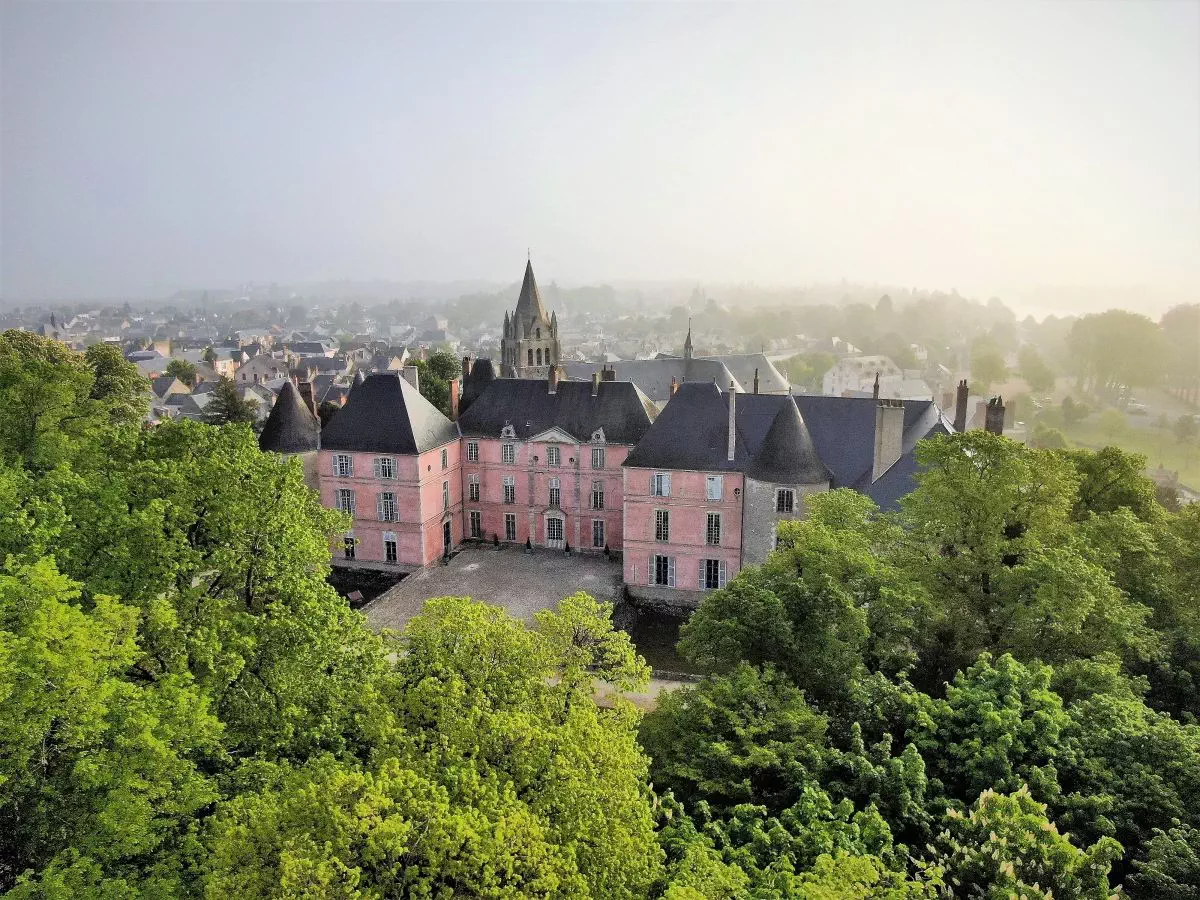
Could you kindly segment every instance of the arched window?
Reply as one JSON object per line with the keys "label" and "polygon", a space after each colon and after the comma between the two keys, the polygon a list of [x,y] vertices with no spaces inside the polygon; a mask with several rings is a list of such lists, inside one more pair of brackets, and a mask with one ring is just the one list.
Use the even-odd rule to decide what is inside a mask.
{"label": "arched window", "polygon": [[540,331],[540,327],[537,327],[535,330],[536,333],[535,336],[539,340],[541,336]]}
{"label": "arched window", "polygon": [[536,355],[537,365],[540,366],[542,365],[542,351],[539,347],[536,351]]}
{"label": "arched window", "polygon": [[528,349],[528,365],[533,366],[534,364],[534,353],[533,349]]}

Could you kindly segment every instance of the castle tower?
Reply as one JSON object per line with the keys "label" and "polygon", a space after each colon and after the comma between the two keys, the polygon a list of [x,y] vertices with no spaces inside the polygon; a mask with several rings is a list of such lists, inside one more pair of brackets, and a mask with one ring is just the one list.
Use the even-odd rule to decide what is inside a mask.
{"label": "castle tower", "polygon": [[557,366],[561,360],[557,317],[547,315],[530,262],[528,260],[517,305],[511,315],[506,311],[501,344],[502,373],[507,377],[546,378],[551,366]]}

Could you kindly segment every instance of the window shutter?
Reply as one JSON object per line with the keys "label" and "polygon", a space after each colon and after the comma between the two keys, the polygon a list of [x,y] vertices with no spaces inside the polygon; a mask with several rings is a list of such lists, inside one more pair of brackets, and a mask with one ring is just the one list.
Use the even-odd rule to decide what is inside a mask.
{"label": "window shutter", "polygon": [[379,478],[381,477],[382,469],[381,462],[380,458],[376,457],[373,459],[374,477]]}
{"label": "window shutter", "polygon": [[724,587],[727,581],[727,570],[725,561],[721,561],[719,564],[719,586]]}
{"label": "window shutter", "polygon": [[699,562],[698,571],[697,587],[702,590],[706,588],[705,569],[706,571],[706,561],[702,558]]}
{"label": "window shutter", "polygon": [[339,457],[336,453],[331,457],[332,465],[332,473],[335,478],[339,475]]}
{"label": "window shutter", "polygon": [[377,495],[377,519],[384,520],[384,514],[383,493]]}
{"label": "window shutter", "polygon": [[669,473],[664,475],[664,496],[670,496],[671,492],[671,478]]}
{"label": "window shutter", "polygon": [[649,480],[649,491],[651,495],[655,495],[656,478],[654,473],[650,473]]}
{"label": "window shutter", "polygon": [[676,582],[675,575],[675,557],[668,557],[668,585],[671,587],[675,587]]}

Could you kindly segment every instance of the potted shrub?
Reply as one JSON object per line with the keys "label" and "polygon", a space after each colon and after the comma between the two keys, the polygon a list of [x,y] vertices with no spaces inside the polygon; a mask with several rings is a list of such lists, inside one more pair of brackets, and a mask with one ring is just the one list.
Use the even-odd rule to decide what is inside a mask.
{"label": "potted shrub", "polygon": [[531,539],[527,537],[525,544],[525,553],[532,554],[533,549]]}
{"label": "potted shrub", "polygon": [[496,551],[500,549],[500,542],[499,538],[498,533],[493,533],[493,547]]}
{"label": "potted shrub", "polygon": [[571,550],[570,546],[569,541],[567,541],[564,548],[566,556],[571,557]]}

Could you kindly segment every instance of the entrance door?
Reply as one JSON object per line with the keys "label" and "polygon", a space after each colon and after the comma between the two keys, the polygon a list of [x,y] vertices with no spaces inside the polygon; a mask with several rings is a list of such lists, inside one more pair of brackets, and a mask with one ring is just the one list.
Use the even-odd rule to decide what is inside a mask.
{"label": "entrance door", "polygon": [[556,517],[550,517],[546,519],[546,546],[555,549],[562,549],[564,546],[564,534],[563,519]]}
{"label": "entrance door", "polygon": [[443,523],[443,541],[444,553],[448,553],[451,548],[452,541],[451,526],[450,520]]}

